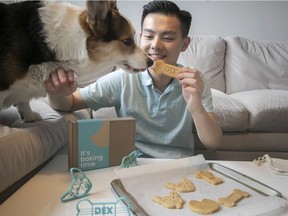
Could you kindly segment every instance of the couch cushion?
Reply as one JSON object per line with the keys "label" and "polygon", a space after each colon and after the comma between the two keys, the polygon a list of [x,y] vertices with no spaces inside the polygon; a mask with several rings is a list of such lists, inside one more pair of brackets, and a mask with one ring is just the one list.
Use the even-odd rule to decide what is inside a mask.
{"label": "couch cushion", "polygon": [[179,62],[185,66],[192,66],[196,68],[204,74],[209,86],[212,88],[217,89],[224,92],[225,90],[223,66],[224,68],[224,59],[225,51],[226,47],[225,42],[221,37],[211,36],[192,36],[190,44],[186,51],[180,54],[179,58]]}
{"label": "couch cushion", "polygon": [[230,97],[242,103],[246,108],[249,112],[249,131],[266,132],[288,132],[288,91],[282,90],[252,90],[254,91],[238,92],[240,93],[231,94]]}
{"label": "couch cushion", "polygon": [[229,37],[225,38],[227,45],[225,64],[225,70],[226,92],[229,94],[244,91],[260,89],[269,89],[288,90],[288,42],[258,41],[251,40],[239,37]]}
{"label": "couch cushion", "polygon": [[233,98],[226,94],[220,91],[213,89],[212,88],[212,93],[214,110],[218,123],[223,131],[225,132],[230,131],[236,132],[245,131],[248,129],[248,112],[246,108],[239,102]]}

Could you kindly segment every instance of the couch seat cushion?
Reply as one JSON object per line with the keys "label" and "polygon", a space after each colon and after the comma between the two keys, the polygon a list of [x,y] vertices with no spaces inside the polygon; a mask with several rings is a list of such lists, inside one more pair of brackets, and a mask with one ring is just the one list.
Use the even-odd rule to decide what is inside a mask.
{"label": "couch seat cushion", "polygon": [[62,147],[67,144],[67,120],[74,120],[76,115],[77,118],[83,118],[90,117],[86,111],[80,112],[74,115],[70,113],[61,113],[54,110],[48,105],[46,99],[40,99],[38,100],[32,100],[31,103],[32,110],[37,112],[42,116],[43,120],[35,122],[26,123],[22,121],[15,107],[11,107],[8,109],[0,111],[0,188],[0,192],[3,191],[27,174],[39,166],[50,158]]}
{"label": "couch seat cushion", "polygon": [[288,132],[288,91],[282,90],[272,90],[266,89],[268,90],[255,90],[236,93],[230,95],[230,96],[244,105],[249,112],[249,131],[266,132]]}
{"label": "couch seat cushion", "polygon": [[239,102],[232,97],[220,91],[213,89],[212,90],[212,94],[214,110],[218,123],[222,129],[222,131],[230,131],[237,132],[246,131],[248,128],[248,112],[246,108]]}

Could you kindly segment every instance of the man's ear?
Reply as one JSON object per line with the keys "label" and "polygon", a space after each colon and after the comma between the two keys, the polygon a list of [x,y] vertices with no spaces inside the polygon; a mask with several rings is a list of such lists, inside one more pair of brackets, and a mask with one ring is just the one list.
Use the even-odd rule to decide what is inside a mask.
{"label": "man's ear", "polygon": [[182,48],[182,52],[184,52],[186,50],[190,43],[191,39],[191,38],[187,36],[187,37],[184,38],[183,47]]}
{"label": "man's ear", "polygon": [[141,40],[143,36],[142,32],[140,32],[139,35],[138,45],[141,47]]}

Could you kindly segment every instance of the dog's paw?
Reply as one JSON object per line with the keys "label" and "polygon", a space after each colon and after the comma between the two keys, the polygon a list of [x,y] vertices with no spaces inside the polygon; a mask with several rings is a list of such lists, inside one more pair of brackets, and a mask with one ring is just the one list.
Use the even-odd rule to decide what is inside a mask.
{"label": "dog's paw", "polygon": [[30,108],[29,100],[28,102],[26,101],[27,102],[22,102],[15,105],[17,108],[19,114],[21,118],[24,122],[32,122],[42,120],[42,119],[41,115],[37,112],[32,111],[31,106]]}
{"label": "dog's paw", "polygon": [[32,112],[34,111],[27,113],[28,112],[20,114],[21,118],[24,122],[31,122],[38,121],[42,120],[42,118],[40,114],[36,112]]}

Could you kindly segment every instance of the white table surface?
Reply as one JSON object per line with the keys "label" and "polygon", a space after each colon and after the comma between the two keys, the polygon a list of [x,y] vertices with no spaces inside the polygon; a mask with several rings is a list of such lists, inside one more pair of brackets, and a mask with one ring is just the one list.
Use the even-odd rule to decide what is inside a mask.
{"label": "white table surface", "polygon": [[[76,205],[79,200],[72,201],[65,203],[61,203],[60,198],[69,188],[72,179],[68,169],[68,160],[66,154],[58,154],[54,159],[15,193],[0,206],[0,215],[7,216],[25,215],[30,216],[52,216],[57,215],[66,216],[77,215]],[[288,181],[288,176],[282,176],[274,174],[265,165],[257,166],[252,162],[222,161],[213,161],[247,175],[279,191],[285,199],[288,199],[288,189],[287,185]],[[110,184],[113,179],[117,178],[114,172],[115,167],[85,172],[86,176],[90,179],[93,184],[90,195],[86,198],[93,199],[93,202],[114,202],[118,200],[116,193],[113,190]],[[141,158],[138,159],[140,164],[162,161],[157,159],[147,159]]]}

